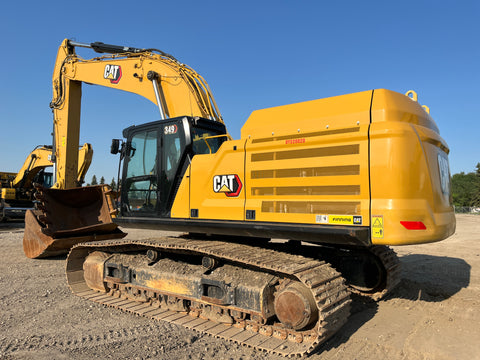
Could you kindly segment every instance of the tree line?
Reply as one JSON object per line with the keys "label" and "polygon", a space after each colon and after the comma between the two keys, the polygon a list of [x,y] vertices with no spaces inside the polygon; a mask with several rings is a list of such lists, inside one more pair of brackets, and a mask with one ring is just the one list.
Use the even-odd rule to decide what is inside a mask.
{"label": "tree line", "polygon": [[452,176],[452,190],[453,202],[456,207],[469,207],[480,208],[480,163],[477,163],[475,172],[464,173],[464,172],[459,173]]}
{"label": "tree line", "polygon": [[[98,182],[96,175],[93,175],[92,178],[91,182],[86,184],[86,186],[97,185],[101,184],[101,185],[105,184],[105,179],[103,176],[100,178],[100,182]],[[108,184],[111,188],[115,190],[117,186],[115,179],[116,178],[112,178],[110,184]]]}

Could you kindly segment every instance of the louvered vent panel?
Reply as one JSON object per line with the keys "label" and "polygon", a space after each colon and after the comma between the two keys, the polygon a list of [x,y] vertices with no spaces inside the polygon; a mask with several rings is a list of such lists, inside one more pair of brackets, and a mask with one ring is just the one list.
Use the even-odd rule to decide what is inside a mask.
{"label": "louvered vent panel", "polygon": [[271,151],[255,152],[251,154],[250,191],[249,195],[253,198],[262,199],[261,208],[262,213],[322,214],[337,214],[354,215],[360,213],[360,197],[361,193],[360,178],[360,145],[356,143],[328,146],[307,147],[303,144],[292,148],[279,151]]}

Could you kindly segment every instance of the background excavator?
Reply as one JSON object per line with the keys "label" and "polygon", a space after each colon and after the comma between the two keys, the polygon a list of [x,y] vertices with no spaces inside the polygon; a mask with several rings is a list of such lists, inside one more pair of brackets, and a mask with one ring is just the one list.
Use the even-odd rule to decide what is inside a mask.
{"label": "background excavator", "polygon": [[[53,173],[45,170],[53,167],[54,163],[51,159],[52,151],[52,146],[45,145],[41,146],[39,145],[28,155],[23,165],[18,173],[0,172],[0,187],[1,191],[0,220],[14,219],[23,219],[27,210],[33,208],[34,194],[34,184],[38,184],[49,189],[53,184]],[[78,169],[75,181],[76,186],[81,186],[92,160],[93,150],[90,144],[86,143],[78,150]]]}
{"label": "background excavator", "polygon": [[[68,190],[39,189],[39,213],[26,220],[24,249],[49,238],[51,242],[42,248],[41,256],[49,255],[52,247],[65,251],[72,247],[67,259],[67,280],[74,294],[96,302],[173,323],[270,352],[288,356],[308,354],[342,327],[349,317],[351,292],[377,300],[387,294],[399,281],[399,261],[388,245],[416,244],[442,240],[454,233],[455,220],[451,198],[448,147],[427,110],[417,103],[415,92],[409,96],[383,89],[362,92],[255,111],[243,126],[240,140],[233,140],[228,134],[207,84],[195,71],[160,50],[131,48],[100,43],[86,44],[65,40],[59,48],[53,78],[54,139],[57,182],[54,187]],[[76,168],[82,82],[133,92],[147,98],[159,106],[159,121],[131,126],[123,131],[124,140],[113,140],[111,151],[123,160],[120,201],[110,203],[103,187],[74,188],[74,172]],[[184,231],[186,235],[133,240],[107,239],[115,226]],[[75,47],[86,47],[107,55],[85,60],[76,55]],[[105,220],[111,228],[102,227]]]}

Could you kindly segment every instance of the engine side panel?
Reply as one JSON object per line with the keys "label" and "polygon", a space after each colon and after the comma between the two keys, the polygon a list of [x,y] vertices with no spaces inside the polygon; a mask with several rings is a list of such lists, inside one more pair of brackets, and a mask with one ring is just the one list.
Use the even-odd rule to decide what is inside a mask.
{"label": "engine side panel", "polygon": [[[368,226],[370,198],[368,176],[368,131],[370,120],[371,91],[358,93],[267,109],[254,112],[242,130],[242,135],[248,138],[246,158],[246,209],[256,211],[256,220],[263,221],[314,224],[321,226],[341,225],[356,226]],[[258,123],[258,128],[252,125]]]}

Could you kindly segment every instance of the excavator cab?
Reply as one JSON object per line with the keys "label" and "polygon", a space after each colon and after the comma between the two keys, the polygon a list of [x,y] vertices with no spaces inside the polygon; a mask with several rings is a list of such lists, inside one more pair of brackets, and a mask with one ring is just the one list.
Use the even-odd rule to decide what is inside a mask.
{"label": "excavator cab", "polygon": [[41,169],[35,176],[32,182],[36,184],[39,184],[46,188],[50,188],[52,187],[54,183],[53,178],[53,173],[51,172],[46,172],[45,169]]}
{"label": "excavator cab", "polygon": [[124,129],[123,134],[126,141],[120,150],[116,139],[112,144],[112,153],[120,153],[123,160],[123,173],[121,185],[120,217],[170,217],[170,211],[182,178],[189,165],[192,158],[197,154],[204,154],[215,153],[228,137],[225,125],[208,119],[188,117],[166,119]]}

